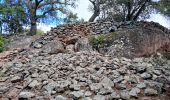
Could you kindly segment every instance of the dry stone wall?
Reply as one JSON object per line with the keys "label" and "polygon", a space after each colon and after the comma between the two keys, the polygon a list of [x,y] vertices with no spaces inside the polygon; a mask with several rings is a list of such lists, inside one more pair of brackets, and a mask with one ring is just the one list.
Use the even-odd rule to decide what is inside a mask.
{"label": "dry stone wall", "polygon": [[67,24],[61,25],[51,29],[51,32],[48,33],[56,33],[58,35],[67,35],[71,36],[69,35],[80,34],[82,35],[93,34],[108,33],[113,26],[115,26],[115,23],[110,21],[105,21],[107,22],[101,21],[97,21],[99,22],[87,22],[76,24],[78,23],[72,24]]}

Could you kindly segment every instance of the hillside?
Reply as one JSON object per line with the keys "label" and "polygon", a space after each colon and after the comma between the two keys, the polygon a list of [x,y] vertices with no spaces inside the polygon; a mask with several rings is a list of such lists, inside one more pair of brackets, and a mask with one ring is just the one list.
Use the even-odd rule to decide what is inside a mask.
{"label": "hillside", "polygon": [[74,100],[146,100],[166,100],[170,99],[170,60],[166,59],[162,54],[168,54],[170,50],[170,31],[157,23],[149,22],[129,22],[121,23],[100,21],[98,22],[88,22],[77,24],[71,24],[61,25],[51,29],[51,31],[42,36],[17,36],[11,37],[11,42],[6,46],[8,50],[0,54],[0,100]]}

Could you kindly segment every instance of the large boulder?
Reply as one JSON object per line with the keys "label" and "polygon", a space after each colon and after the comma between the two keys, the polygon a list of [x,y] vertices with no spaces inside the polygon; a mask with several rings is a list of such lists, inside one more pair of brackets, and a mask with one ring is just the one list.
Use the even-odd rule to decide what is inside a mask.
{"label": "large boulder", "polygon": [[117,31],[118,35],[114,39],[109,42],[109,46],[107,48],[106,53],[113,56],[123,56],[132,58],[135,57],[139,57],[149,55],[158,52],[169,52],[170,50],[170,34],[169,30],[160,25],[156,23],[150,22],[140,22],[133,25],[135,26],[123,28],[121,30]]}
{"label": "large boulder", "polygon": [[83,38],[79,38],[75,44],[75,51],[92,51],[92,47],[89,42],[89,39],[85,37],[81,37]]}
{"label": "large boulder", "polygon": [[63,53],[65,51],[64,46],[62,43],[62,42],[55,40],[51,41],[50,41],[42,47],[42,51],[45,53],[52,54]]}

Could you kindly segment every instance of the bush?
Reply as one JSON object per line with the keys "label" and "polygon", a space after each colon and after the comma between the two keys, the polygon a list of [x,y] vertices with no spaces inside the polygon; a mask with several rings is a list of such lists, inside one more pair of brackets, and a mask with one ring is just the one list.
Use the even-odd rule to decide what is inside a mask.
{"label": "bush", "polygon": [[0,52],[2,52],[6,49],[4,48],[6,41],[6,39],[1,36],[0,37]]}
{"label": "bush", "polygon": [[43,35],[44,33],[44,31],[43,30],[37,29],[37,35]]}
{"label": "bush", "polygon": [[108,42],[113,40],[113,37],[114,39],[117,34],[116,32],[112,32],[112,33],[105,34],[101,34],[95,37],[96,36],[92,36],[90,39],[90,44],[92,45],[93,49],[99,50],[99,48],[101,48],[105,47],[105,44],[106,46]]}
{"label": "bush", "polygon": [[[43,35],[44,33],[44,31],[40,29],[37,29],[37,35]],[[30,30],[29,28],[27,29],[26,29],[23,31],[27,34],[29,34]]]}

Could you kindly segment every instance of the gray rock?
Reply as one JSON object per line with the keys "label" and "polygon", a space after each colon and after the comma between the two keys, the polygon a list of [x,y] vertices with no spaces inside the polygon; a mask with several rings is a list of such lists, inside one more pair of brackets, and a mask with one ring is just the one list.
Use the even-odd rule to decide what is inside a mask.
{"label": "gray rock", "polygon": [[21,77],[19,76],[15,76],[11,78],[11,82],[13,83],[20,82],[21,81]]}
{"label": "gray rock", "polygon": [[123,81],[124,80],[123,76],[121,76],[119,77],[115,79],[114,78],[114,83],[119,83]]}
{"label": "gray rock", "polygon": [[26,99],[34,97],[36,95],[32,92],[28,92],[25,91],[21,92],[20,91],[19,98],[26,98]]}
{"label": "gray rock", "polygon": [[98,94],[103,95],[108,95],[112,93],[113,91],[111,87],[107,87],[109,88],[101,88],[98,93]]}
{"label": "gray rock", "polygon": [[55,40],[56,41],[52,41],[48,43],[42,47],[42,50],[44,53],[55,54],[64,52],[64,48],[63,44],[59,41]]}
{"label": "gray rock", "polygon": [[169,86],[170,84],[170,75],[167,79]]}
{"label": "gray rock", "polygon": [[126,85],[121,83],[119,83],[116,87],[117,89],[122,90],[126,89]]}
{"label": "gray rock", "polygon": [[50,93],[55,90],[57,93],[63,92],[67,90],[69,85],[71,84],[71,82],[66,80],[66,81],[52,82],[46,85],[44,88]]}
{"label": "gray rock", "polygon": [[150,88],[146,88],[144,92],[146,96],[154,96],[158,95],[158,91],[154,89]]}
{"label": "gray rock", "polygon": [[72,45],[67,45],[66,48],[66,50],[71,51],[69,52],[74,52],[74,45],[70,44]]}
{"label": "gray rock", "polygon": [[92,100],[92,98],[90,97],[86,97],[82,98],[82,100]]}
{"label": "gray rock", "polygon": [[120,99],[120,95],[115,92],[112,92],[111,96],[110,94],[110,99]]}
{"label": "gray rock", "polygon": [[28,86],[32,88],[36,88],[35,87],[40,85],[40,84],[37,80],[33,80]]}
{"label": "gray rock", "polygon": [[137,97],[137,96],[140,92],[140,89],[138,88],[132,88],[130,92],[129,93],[130,96]]}
{"label": "gray rock", "polygon": [[127,100],[131,99],[130,98],[129,92],[127,91],[121,91],[120,94],[120,98]]}
{"label": "gray rock", "polygon": [[163,83],[161,83],[153,81],[145,81],[146,85],[149,86],[149,87],[154,89],[158,91],[158,93],[162,93],[163,87]]}
{"label": "gray rock", "polygon": [[78,51],[92,51],[92,47],[89,42],[88,38],[79,38],[75,45],[75,50]]}
{"label": "gray rock", "polygon": [[[5,82],[8,78],[9,77],[0,77],[0,82]],[[1,76],[1,75],[0,74],[0,76]]]}
{"label": "gray rock", "polygon": [[104,77],[102,81],[99,83],[103,85],[103,86],[110,87],[114,87],[114,85],[113,80],[112,82],[109,78],[105,77]]}
{"label": "gray rock", "polygon": [[83,96],[83,92],[81,91],[74,91],[70,93],[70,97],[74,99],[78,99],[82,97]]}
{"label": "gray rock", "polygon": [[90,85],[90,90],[96,92],[98,92],[100,88],[101,89],[102,88],[102,84],[96,83],[94,83]]}
{"label": "gray rock", "polygon": [[73,84],[69,86],[70,90],[72,90],[76,91],[80,90],[80,85],[77,84]]}
{"label": "gray rock", "polygon": [[153,78],[152,77],[152,75],[148,73],[144,73],[140,75],[142,76],[141,77],[146,80],[149,79]]}
{"label": "gray rock", "polygon": [[161,76],[161,72],[158,70],[153,70],[153,73],[159,76],[160,74]]}
{"label": "gray rock", "polygon": [[145,89],[146,88],[146,84],[142,82],[142,83],[137,84],[137,86],[136,87],[140,89]]}
{"label": "gray rock", "polygon": [[86,91],[84,95],[87,97],[92,95],[93,94],[89,91]]}
{"label": "gray rock", "polygon": [[106,97],[101,95],[95,95],[93,99],[94,100],[106,100]]}
{"label": "gray rock", "polygon": [[62,96],[63,95],[59,95],[55,97],[55,100],[66,100],[68,99]]}
{"label": "gray rock", "polygon": [[4,85],[0,85],[0,94],[3,94],[9,90],[9,87],[8,87]]}
{"label": "gray rock", "polygon": [[138,66],[136,69],[136,70],[138,73],[142,73],[146,71],[146,67],[142,66]]}
{"label": "gray rock", "polygon": [[38,49],[42,47],[42,44],[38,43],[39,42],[34,42],[32,45],[33,48],[37,48]]}

